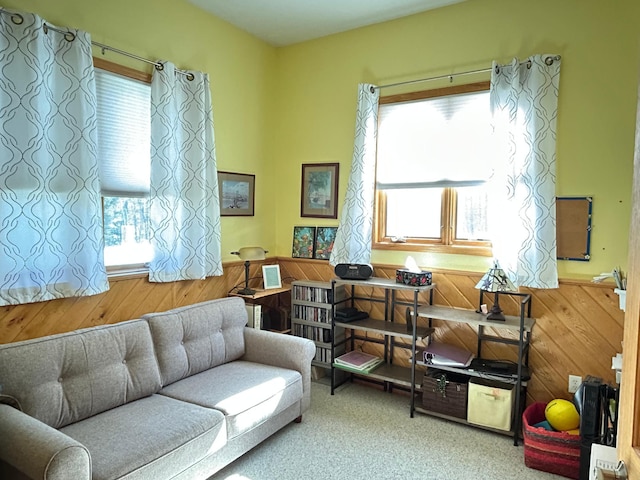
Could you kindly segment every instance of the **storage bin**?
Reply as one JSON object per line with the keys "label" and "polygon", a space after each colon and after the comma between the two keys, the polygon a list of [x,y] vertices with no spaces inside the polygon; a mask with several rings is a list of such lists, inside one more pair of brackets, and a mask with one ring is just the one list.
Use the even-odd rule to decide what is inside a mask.
{"label": "storage bin", "polygon": [[522,419],[524,444],[524,460],[527,467],[575,479],[579,479],[580,461],[580,449],[581,437],[563,432],[550,431],[533,425],[545,420],[546,403],[536,402],[525,409]]}
{"label": "storage bin", "polygon": [[428,370],[424,375],[422,387],[423,393],[423,407],[428,410],[447,415],[459,418],[466,419],[467,413],[467,377],[451,373],[434,370]]}
{"label": "storage bin", "polygon": [[467,418],[468,422],[478,425],[506,431],[511,430],[513,408],[515,397],[515,385],[475,378],[469,381],[468,392],[468,401]]}

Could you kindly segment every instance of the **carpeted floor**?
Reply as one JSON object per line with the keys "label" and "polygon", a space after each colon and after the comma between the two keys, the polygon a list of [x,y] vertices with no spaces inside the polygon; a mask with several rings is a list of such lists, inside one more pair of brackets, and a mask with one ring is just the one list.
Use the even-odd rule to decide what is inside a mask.
{"label": "carpeted floor", "polygon": [[510,437],[416,413],[414,418],[409,417],[409,398],[404,395],[385,393],[375,388],[360,384],[345,384],[331,397],[329,385],[313,382],[312,387],[312,407],[304,416],[302,423],[289,425],[215,475],[209,480],[292,480],[313,479],[334,480],[385,479],[481,480],[515,479],[520,480],[548,480],[565,478],[528,468],[524,465],[523,446],[514,446]]}

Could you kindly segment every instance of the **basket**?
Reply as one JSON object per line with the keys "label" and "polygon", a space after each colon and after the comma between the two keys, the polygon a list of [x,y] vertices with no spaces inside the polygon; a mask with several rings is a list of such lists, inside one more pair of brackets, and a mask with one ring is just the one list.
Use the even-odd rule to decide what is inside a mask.
{"label": "basket", "polygon": [[565,432],[551,431],[533,425],[545,420],[545,412],[546,403],[537,402],[526,408],[523,414],[524,460],[527,467],[578,480],[580,471],[580,449],[581,437],[577,435],[572,435]]}
{"label": "basket", "polygon": [[427,410],[459,418],[466,419],[467,411],[467,377],[450,373],[446,373],[429,370],[425,374],[422,387],[423,393],[423,407]]}

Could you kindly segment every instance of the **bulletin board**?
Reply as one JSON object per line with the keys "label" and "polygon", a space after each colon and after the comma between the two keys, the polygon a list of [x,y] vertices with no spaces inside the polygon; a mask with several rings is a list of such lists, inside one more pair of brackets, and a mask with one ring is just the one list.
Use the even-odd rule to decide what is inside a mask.
{"label": "bulletin board", "polygon": [[556,225],[557,247],[557,258],[563,260],[589,261],[590,257],[590,241],[593,200],[592,196],[586,196],[582,197],[556,197]]}

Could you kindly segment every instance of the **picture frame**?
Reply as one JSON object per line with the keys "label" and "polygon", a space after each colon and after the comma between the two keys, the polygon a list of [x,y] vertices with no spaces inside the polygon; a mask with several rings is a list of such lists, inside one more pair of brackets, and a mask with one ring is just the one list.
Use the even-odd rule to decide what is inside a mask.
{"label": "picture frame", "polygon": [[319,163],[315,164],[302,164],[301,208],[301,217],[305,217],[328,218],[337,219],[338,190],[339,180],[339,163]]}
{"label": "picture frame", "polygon": [[328,226],[319,226],[316,230],[314,245],[314,259],[329,260],[334,243],[338,227]]}
{"label": "picture frame", "polygon": [[255,194],[255,175],[218,171],[218,183],[220,207],[220,216],[254,216]]}
{"label": "picture frame", "polygon": [[316,229],[316,226],[294,226],[293,236],[292,253],[292,258],[313,258]]}
{"label": "picture frame", "polygon": [[273,265],[263,265],[262,268],[263,279],[264,289],[269,289],[280,288],[282,287],[280,271],[280,268],[278,264]]}

